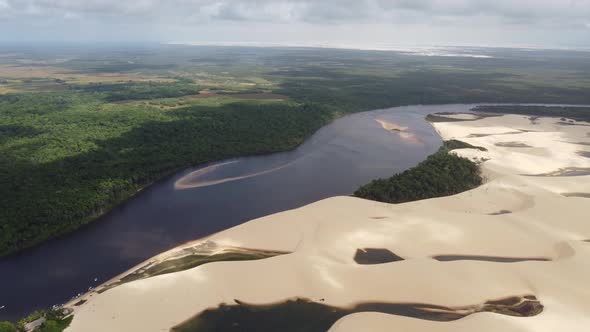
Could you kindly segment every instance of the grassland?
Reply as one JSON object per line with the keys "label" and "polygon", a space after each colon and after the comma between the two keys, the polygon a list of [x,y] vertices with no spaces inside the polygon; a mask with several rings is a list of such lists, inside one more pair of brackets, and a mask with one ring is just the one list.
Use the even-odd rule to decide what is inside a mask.
{"label": "grassland", "polygon": [[93,220],[155,180],[190,165],[230,157],[287,150],[295,147],[316,130],[336,117],[349,113],[398,105],[471,102],[518,102],[590,104],[590,58],[587,53],[507,50],[490,50],[497,58],[483,59],[415,56],[401,53],[319,49],[241,48],[167,46],[146,46],[127,49],[100,47],[80,50],[75,47],[35,49],[5,49],[0,56],[0,184],[0,255],[12,253],[73,230]]}

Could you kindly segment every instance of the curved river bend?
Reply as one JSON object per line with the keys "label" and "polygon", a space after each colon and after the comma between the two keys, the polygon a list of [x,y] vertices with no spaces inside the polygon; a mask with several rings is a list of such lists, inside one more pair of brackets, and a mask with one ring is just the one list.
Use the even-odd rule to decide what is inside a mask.
{"label": "curved river bend", "polygon": [[[427,113],[449,111],[468,111],[474,105],[440,105],[436,106],[409,106],[354,114],[337,120],[321,129],[294,151],[263,156],[238,158],[189,169],[156,183],[98,220],[78,231],[17,255],[0,259],[0,309],[0,320],[18,319],[34,310],[65,302],[73,296],[101,283],[159,253],[183,243],[229,228],[258,217],[302,206],[331,196],[351,194],[355,189],[375,178],[386,177],[415,165],[437,150],[441,144],[440,138],[424,119]],[[409,129],[402,134],[386,130],[376,120],[394,123]]]}

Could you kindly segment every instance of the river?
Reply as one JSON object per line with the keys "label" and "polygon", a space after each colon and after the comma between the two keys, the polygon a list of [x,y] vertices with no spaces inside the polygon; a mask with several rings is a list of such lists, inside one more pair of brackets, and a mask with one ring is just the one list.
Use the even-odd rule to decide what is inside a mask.
{"label": "river", "polygon": [[[75,232],[16,255],[0,259],[0,308],[0,321],[17,319],[35,310],[66,302],[70,298],[115,276],[150,257],[183,243],[215,233],[258,217],[302,206],[324,198],[339,195],[349,195],[360,186],[376,178],[385,177],[414,166],[441,147],[441,139],[423,118],[430,112],[467,111],[474,105],[401,106],[400,107],[354,114],[341,118],[322,128],[295,150],[277,154],[232,159],[188,169],[156,183],[94,222]],[[386,130],[376,120],[391,122],[409,129],[402,134]]]}

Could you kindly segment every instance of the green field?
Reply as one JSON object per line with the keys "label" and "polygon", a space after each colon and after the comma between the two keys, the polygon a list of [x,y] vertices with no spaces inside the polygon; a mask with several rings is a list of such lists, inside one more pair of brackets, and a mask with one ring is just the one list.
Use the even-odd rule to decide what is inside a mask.
{"label": "green field", "polygon": [[487,59],[447,57],[428,57],[392,52],[291,48],[155,46],[129,48],[98,47],[80,50],[76,47],[26,49],[6,48],[0,54],[0,256],[14,252],[75,229],[95,219],[142,188],[165,175],[195,164],[231,157],[292,149],[316,130],[335,118],[352,112],[410,104],[490,102],[516,102],[590,104],[590,57],[584,52],[547,51],[489,50],[496,57]]}

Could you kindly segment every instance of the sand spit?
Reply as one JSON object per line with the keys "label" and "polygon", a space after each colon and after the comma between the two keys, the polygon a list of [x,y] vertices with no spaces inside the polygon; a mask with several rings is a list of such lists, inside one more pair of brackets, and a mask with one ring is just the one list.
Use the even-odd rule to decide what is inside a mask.
{"label": "sand spit", "polygon": [[[590,175],[570,176],[529,176],[556,172],[567,169],[585,169],[590,167],[590,159],[577,154],[581,147],[571,142],[590,142],[584,126],[561,126],[555,118],[538,118],[533,125],[526,116],[508,115],[467,121],[438,122],[433,125],[445,140],[456,139],[489,150],[461,149],[452,151],[464,157],[485,161],[480,164],[487,183],[476,189],[453,196],[393,205],[346,197],[334,197],[297,209],[261,218],[176,249],[159,257],[173,256],[205,244],[214,248],[254,248],[258,250],[290,253],[253,261],[215,262],[182,271],[160,275],[127,283],[99,294],[93,293],[84,304],[76,307],[73,321],[67,332],[122,331],[167,331],[205,311],[225,304],[247,303],[253,305],[266,305],[301,298],[337,308],[353,308],[364,303],[418,303],[423,305],[462,308],[501,299],[535,296],[545,309],[534,317],[518,317],[489,312],[478,312],[451,322],[441,322],[386,313],[362,312],[342,316],[329,330],[333,332],[381,331],[440,332],[463,331],[498,332],[519,332],[588,331],[590,324],[590,294],[587,284],[590,279],[590,245],[589,199],[569,193],[587,193],[590,186]],[[531,148],[497,146],[507,138],[501,133],[521,131],[517,140]],[[432,257],[447,257],[448,261],[438,261]]]}
{"label": "sand spit", "polygon": [[277,166],[273,168],[257,172],[233,177],[229,177],[213,180],[203,180],[200,178],[226,165],[238,163],[240,161],[230,161],[209,166],[190,173],[175,182],[174,187],[177,190],[198,188],[211,186],[234,181],[247,179],[271,173],[287,167],[297,161],[297,160]]}
{"label": "sand spit", "polygon": [[408,127],[404,127],[399,125],[395,123],[390,122],[385,120],[379,119],[375,119],[383,128],[384,129],[390,131],[396,131],[400,132],[407,131],[408,129]]}
{"label": "sand spit", "polygon": [[388,131],[394,132],[398,134],[400,138],[407,142],[416,144],[421,143],[420,139],[413,133],[409,131],[409,128],[401,126],[395,123],[380,119],[375,119],[375,121],[379,123],[382,127],[384,129]]}

